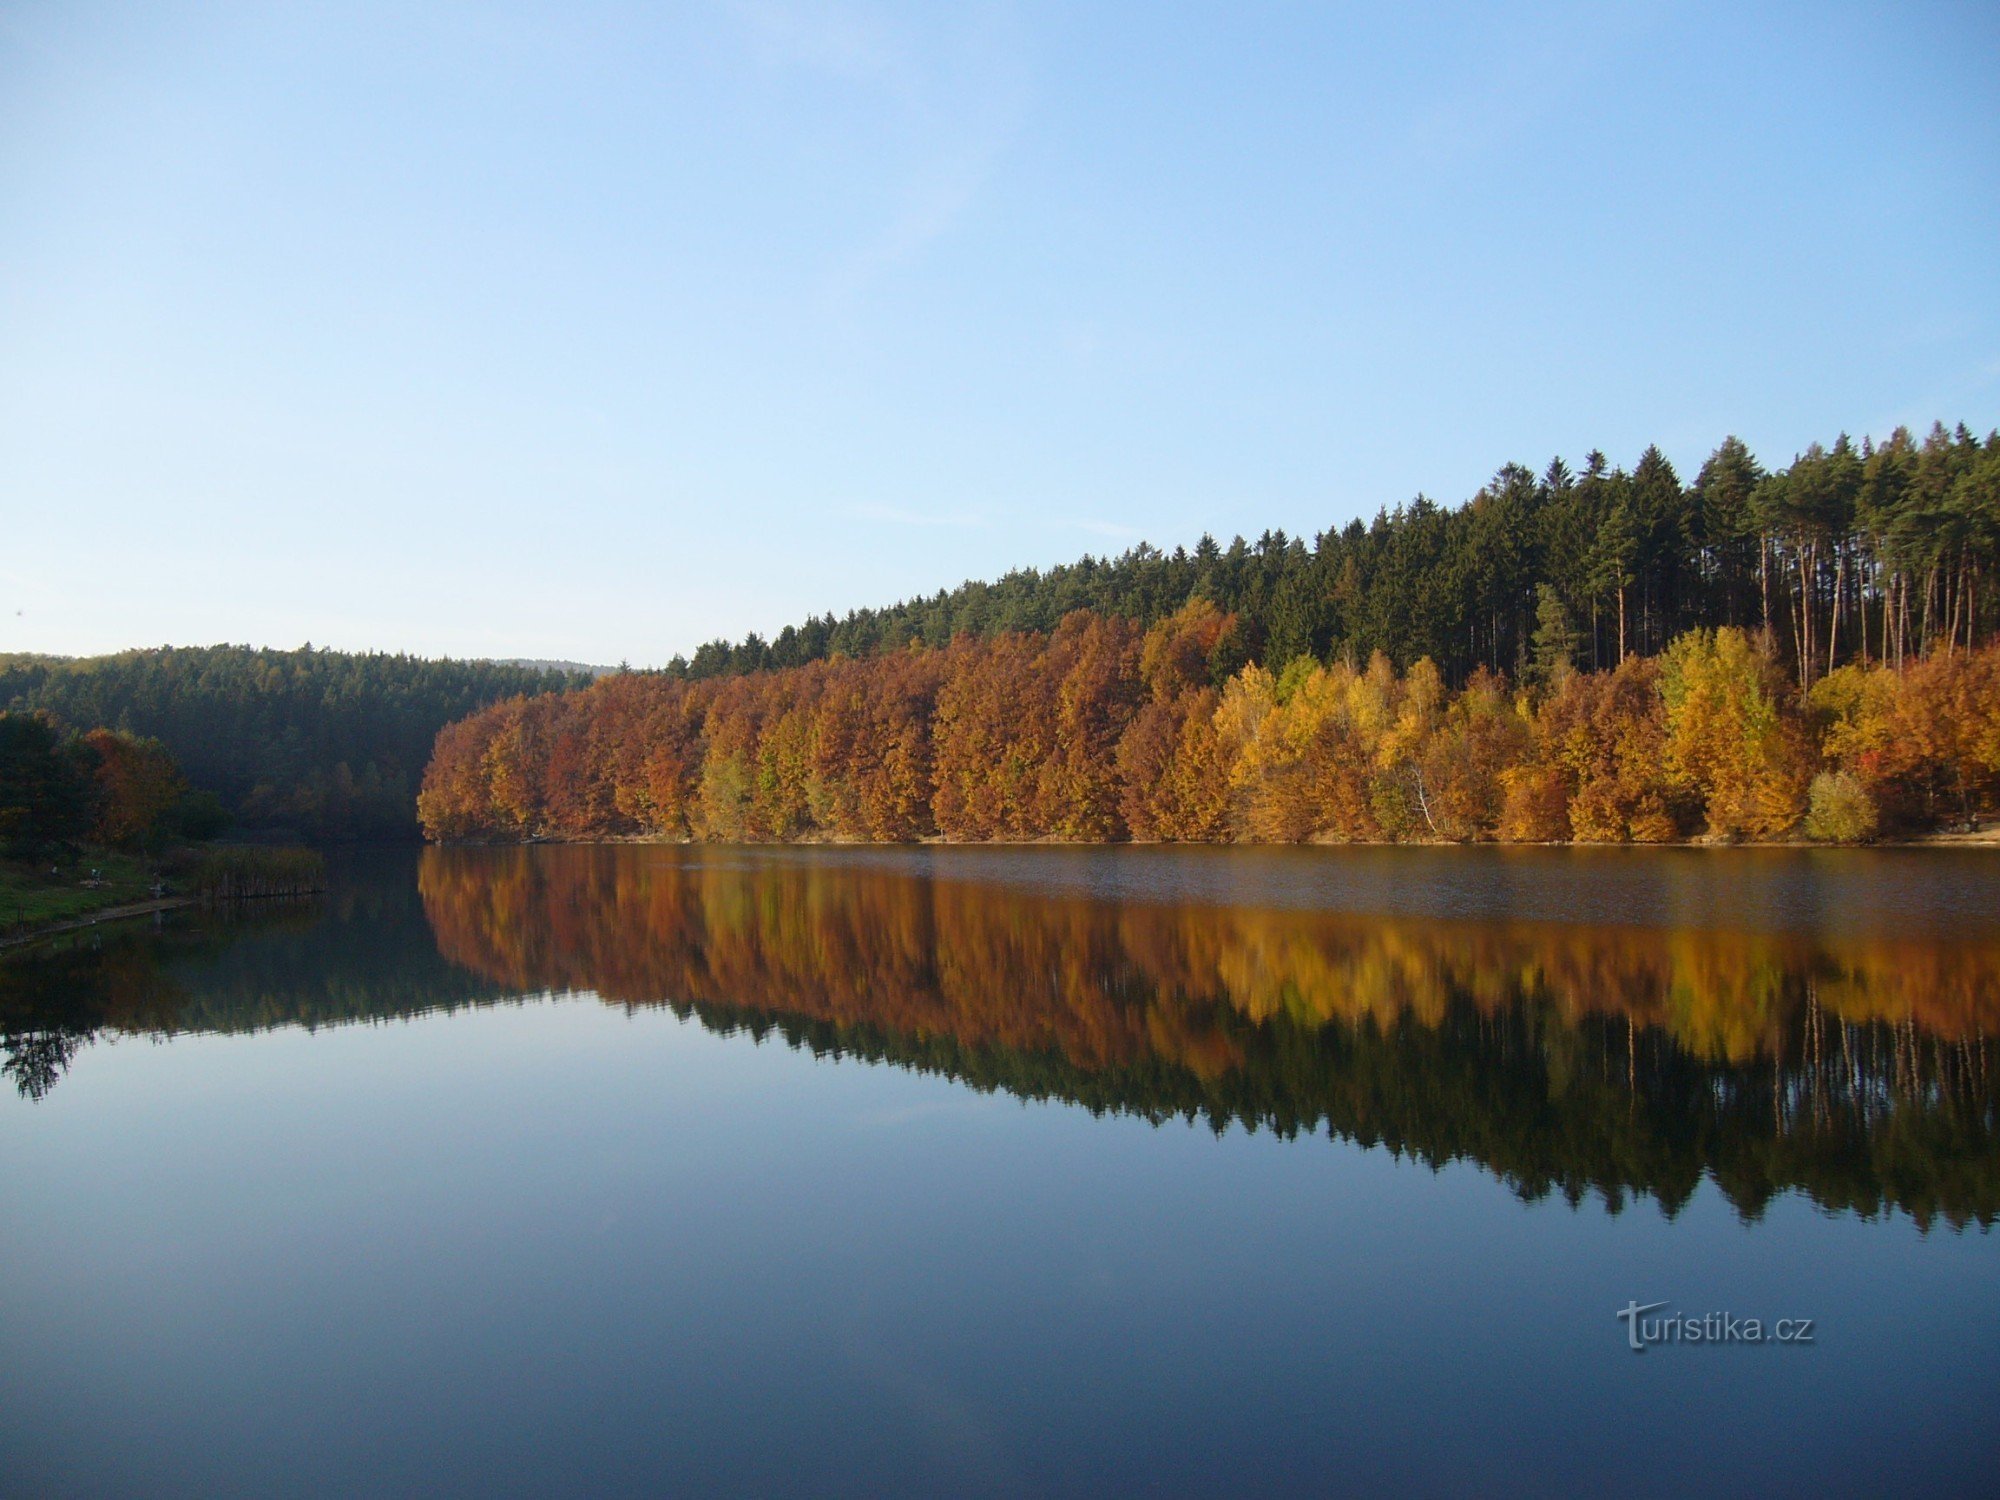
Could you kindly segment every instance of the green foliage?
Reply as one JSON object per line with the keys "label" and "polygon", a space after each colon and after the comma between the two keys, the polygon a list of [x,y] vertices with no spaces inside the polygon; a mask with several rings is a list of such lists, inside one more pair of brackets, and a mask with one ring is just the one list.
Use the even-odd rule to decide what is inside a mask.
{"label": "green foliage", "polygon": [[1247,661],[1279,668],[1301,654],[1363,662],[1380,650],[1401,670],[1429,655],[1453,684],[1480,666],[1522,677],[1554,667],[1567,622],[1572,665],[1581,670],[1609,669],[1628,654],[1657,655],[1672,638],[1696,627],[1765,627],[1804,685],[1865,646],[1875,658],[1911,659],[1943,639],[1975,644],[2000,624],[2000,590],[1983,585],[2000,567],[2000,440],[1936,426],[1921,443],[1901,428],[1882,445],[1811,447],[1789,470],[1769,475],[1739,439],[1725,438],[1687,487],[1657,448],[1648,448],[1628,473],[1593,451],[1579,475],[1557,458],[1539,479],[1521,464],[1506,464],[1472,499],[1453,509],[1423,497],[1317,535],[1310,545],[1281,531],[1167,552],[1143,543],[1120,556],[1015,572],[883,608],[812,618],[775,636],[712,641],[666,671],[690,681],[800,665],[829,656],[865,657],[918,642],[941,647],[959,634],[1048,633],[1078,608],[1149,627],[1199,598],[1242,622],[1211,682],[1217,688]]}
{"label": "green foliage", "polygon": [[192,788],[182,796],[172,813],[169,829],[170,837],[199,843],[215,838],[229,827],[232,820],[220,798],[214,792]]}
{"label": "green foliage", "polygon": [[45,714],[0,712],[0,854],[20,858],[35,858],[81,838],[89,826],[91,811],[87,771],[75,748]]}
{"label": "green foliage", "polygon": [[78,841],[118,850],[156,852],[175,840],[212,838],[229,820],[215,795],[189,789],[170,753],[159,741],[99,727],[80,735],[62,732],[50,715],[0,712],[0,853],[22,859],[71,852]]}
{"label": "green foliage", "polygon": [[1818,773],[1811,783],[1804,827],[1807,836],[1816,841],[1835,843],[1861,843],[1873,838],[1877,828],[1878,814],[1875,802],[1857,779],[1844,770]]}
{"label": "green foliage", "polygon": [[[2000,613],[2000,435],[1936,425],[1920,440],[1901,428],[1882,443],[1813,445],[1787,469],[1768,473],[1737,438],[1725,439],[1688,486],[1654,447],[1627,472],[1593,451],[1576,473],[1558,458],[1540,475],[1508,463],[1464,505],[1445,507],[1423,496],[1307,540],[1277,531],[1166,552],[1144,543],[1119,556],[1016,572],[882,608],[813,618],[766,638],[710,642],[660,675],[684,681],[722,678],[1021,632],[1050,637],[1077,610],[1150,629],[1197,602],[1236,622],[1208,648],[1207,686],[1220,693],[1246,666],[1369,661],[1378,652],[1399,671],[1429,657],[1448,684],[1465,684],[1478,669],[1551,688],[1565,660],[1579,673],[1603,672],[1698,628],[1754,631],[1759,655],[1806,690],[1845,661],[1911,663],[1992,639]],[[160,740],[192,784],[248,829],[287,829],[312,840],[414,837],[418,783],[440,731],[491,704],[581,685],[588,676],[516,664],[218,646],[78,660],[0,654],[0,711],[48,710],[73,729],[104,727]],[[1794,800],[1784,776],[1762,775],[1721,810],[1730,829],[1777,827]],[[744,763],[745,788],[716,784],[708,801],[722,824],[762,798],[797,801],[786,771]],[[36,841],[71,836],[27,827],[0,796],[0,839]],[[1927,791],[1923,808],[1948,795],[1965,808],[1980,788],[1957,784]],[[659,801],[684,823],[686,797],[668,775]],[[1403,816],[1404,788],[1376,789],[1390,820]],[[525,825],[540,790],[508,789]],[[215,827],[214,804],[186,805],[195,827]],[[911,819],[877,808],[873,819],[910,830]],[[1750,745],[1749,759],[1770,762],[1784,747]],[[1155,712],[1147,731],[1159,739],[1170,726]],[[1102,726],[1081,725],[1083,743],[1101,737]],[[1524,783],[1517,802],[1540,805]],[[1655,808],[1648,827],[1672,821]]]}
{"label": "green foliage", "polygon": [[[588,677],[491,662],[431,661],[406,656],[217,646],[145,650],[80,660],[0,658],[0,710],[46,711],[77,731],[102,726],[161,741],[195,789],[217,798],[222,812],[251,828],[285,828],[311,840],[415,837],[415,788],[440,727],[500,699],[581,685]],[[196,827],[216,827],[216,805],[203,801],[185,809]]]}
{"label": "green foliage", "polygon": [[1575,666],[1576,635],[1557,589],[1547,583],[1537,585],[1536,625],[1532,642],[1529,677],[1536,685],[1546,685],[1557,680]]}

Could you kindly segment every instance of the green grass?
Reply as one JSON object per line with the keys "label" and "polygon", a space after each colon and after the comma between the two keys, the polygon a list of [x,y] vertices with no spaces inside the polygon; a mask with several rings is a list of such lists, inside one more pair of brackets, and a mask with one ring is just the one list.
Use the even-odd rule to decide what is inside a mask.
{"label": "green grass", "polygon": [[0,939],[13,938],[106,909],[153,899],[157,881],[164,880],[164,893],[209,903],[316,894],[325,890],[325,861],[318,852],[302,848],[247,846],[196,846],[169,850],[156,860],[89,847],[68,858],[0,859]]}
{"label": "green grass", "polygon": [[[153,897],[154,878],[147,863],[135,856],[87,848],[73,860],[0,860],[0,937]],[[93,870],[101,883],[92,885]]]}

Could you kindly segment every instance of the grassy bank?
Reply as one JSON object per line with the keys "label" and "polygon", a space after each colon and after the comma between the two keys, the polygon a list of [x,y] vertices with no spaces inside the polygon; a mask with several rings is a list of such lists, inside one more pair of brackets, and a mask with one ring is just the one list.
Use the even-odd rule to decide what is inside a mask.
{"label": "grassy bank", "polygon": [[155,874],[147,862],[136,856],[86,848],[80,856],[67,860],[0,860],[0,936],[18,935],[111,908],[151,899],[155,892]]}
{"label": "grassy bank", "polygon": [[101,913],[142,904],[201,902],[207,904],[318,895],[326,889],[325,859],[318,851],[289,847],[215,846],[183,847],[152,859],[85,846],[77,855],[60,859],[0,860],[0,943],[12,944]]}

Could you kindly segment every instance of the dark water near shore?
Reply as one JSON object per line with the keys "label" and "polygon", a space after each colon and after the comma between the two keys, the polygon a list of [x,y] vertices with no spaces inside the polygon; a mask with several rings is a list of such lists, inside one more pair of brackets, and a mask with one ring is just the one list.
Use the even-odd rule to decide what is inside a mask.
{"label": "dark water near shore", "polygon": [[[321,904],[104,929],[0,964],[0,1355],[0,1494],[1219,1493],[1988,1490],[2000,1445],[1990,1412],[2000,1364],[2000,859],[1984,851],[807,849],[465,849],[349,858]],[[1617,1310],[1634,1301],[1691,1317],[1814,1319],[1812,1343],[1629,1346]]]}

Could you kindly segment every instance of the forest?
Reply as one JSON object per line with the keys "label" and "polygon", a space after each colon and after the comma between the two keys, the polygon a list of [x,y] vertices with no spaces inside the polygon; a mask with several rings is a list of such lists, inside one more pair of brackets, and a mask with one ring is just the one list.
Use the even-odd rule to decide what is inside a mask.
{"label": "forest", "polygon": [[1768,471],[1738,438],[1725,439],[1687,483],[1655,446],[1628,471],[1592,451],[1577,470],[1555,458],[1540,472],[1508,463],[1468,502],[1452,508],[1423,497],[1303,541],[1276,530],[1222,547],[1206,536],[1192,551],[1139,546],[1120,557],[1015,573],[886,608],[807,620],[767,640],[713,641],[666,671],[689,680],[795,666],[833,656],[861,657],[916,643],[942,648],[962,634],[1048,633],[1077,608],[1150,626],[1199,596],[1239,619],[1244,657],[1279,667],[1299,656],[1366,662],[1378,650],[1401,670],[1426,657],[1455,685],[1479,667],[1521,679],[1546,610],[1559,610],[1575,634],[1576,665],[1592,671],[1663,650],[1671,638],[1700,625],[1768,631],[1804,685],[1844,660],[1907,661],[1941,643],[1983,641],[2000,625],[2000,434],[1937,424],[1921,439],[1900,428],[1882,442],[1814,444],[1785,468]]}
{"label": "forest", "polygon": [[783,632],[774,643],[715,644],[659,673],[610,675],[578,693],[502,702],[441,732],[418,801],[425,832],[438,839],[650,837],[713,840],[1659,841],[1813,838],[1841,841],[1975,823],[2000,789],[2000,437],[1935,425],[1928,436],[1818,446],[1771,472],[1732,437],[1685,484],[1655,448],[1626,473],[1593,452],[1580,470],[1510,466],[1456,510],[1422,500],[1304,544],[1280,535],[1166,555],[1150,548]]}
{"label": "forest", "polygon": [[45,714],[0,712],[0,858],[40,860],[83,843],[103,849],[152,853],[176,839],[199,840],[213,836],[227,819],[217,798],[191,788],[170,754],[158,741],[100,727],[83,732],[63,731]]}
{"label": "forest", "polygon": [[1077,610],[1048,635],[1016,632],[696,683],[654,674],[620,674],[573,693],[504,701],[441,731],[418,801],[426,833],[435,840],[658,838],[724,841],[1401,841],[1648,842],[1812,838],[1849,843],[1889,832],[1971,824],[2000,790],[2000,644],[1937,648],[1902,665],[1845,663],[1802,689],[1760,631],[1694,628],[1661,651],[1591,672],[1574,666],[1560,621],[1541,629],[1523,685],[1479,665],[1456,691],[1427,656],[1402,673],[1379,651],[1364,664],[1299,656],[1277,671],[1240,659],[1241,620],[1197,599],[1152,627]]}
{"label": "forest", "polygon": [[491,662],[428,660],[402,655],[342,653],[308,646],[294,651],[218,646],[148,649],[82,660],[0,655],[0,711],[48,714],[71,732],[104,729],[159,742],[193,787],[219,799],[224,818],[250,830],[280,829],[317,841],[415,837],[415,789],[439,728],[494,701],[577,686],[589,677]]}

